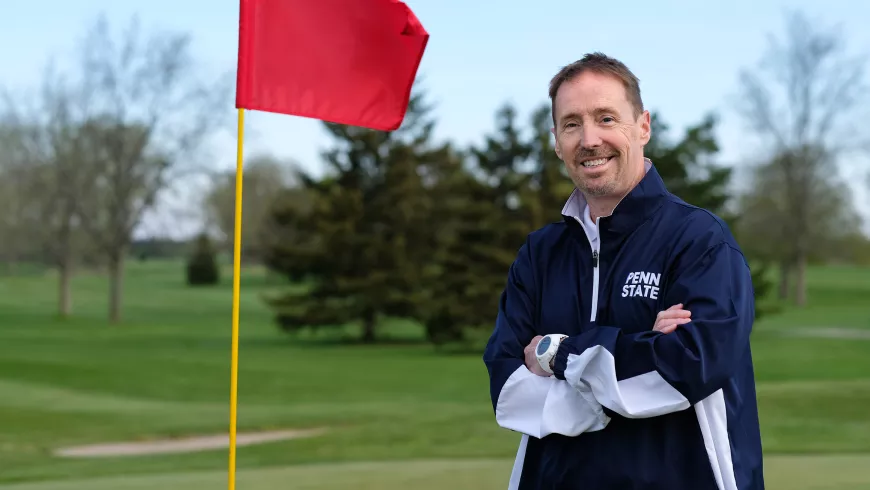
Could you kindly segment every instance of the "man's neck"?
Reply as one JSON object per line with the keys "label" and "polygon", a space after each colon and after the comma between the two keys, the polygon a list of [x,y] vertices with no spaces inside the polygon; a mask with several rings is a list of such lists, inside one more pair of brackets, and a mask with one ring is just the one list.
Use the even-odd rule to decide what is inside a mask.
{"label": "man's neck", "polygon": [[593,197],[587,197],[587,205],[589,208],[590,217],[594,223],[600,217],[605,217],[611,215],[617,204],[621,201],[624,196],[608,196],[599,198]]}
{"label": "man's neck", "polygon": [[626,191],[620,195],[596,196],[585,196],[589,210],[590,216],[594,223],[598,218],[603,217],[610,216],[621,201],[629,193],[641,182],[649,169],[651,164],[644,158],[644,163],[639,174],[635,178],[633,182]]}

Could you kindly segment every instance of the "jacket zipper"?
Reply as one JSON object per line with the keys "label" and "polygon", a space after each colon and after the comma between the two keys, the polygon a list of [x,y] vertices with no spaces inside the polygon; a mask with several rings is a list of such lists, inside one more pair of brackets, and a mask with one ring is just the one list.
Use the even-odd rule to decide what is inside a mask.
{"label": "jacket zipper", "polygon": [[[600,233],[598,233],[598,239],[593,247],[592,257],[593,273],[592,303],[591,306],[590,321],[595,322],[597,314],[599,291],[598,293],[599,285],[599,270],[600,272],[599,263],[599,250],[601,240]],[[599,232],[598,225],[598,221],[597,218],[595,223],[596,231]]]}
{"label": "jacket zipper", "polygon": [[592,301],[590,315],[590,322],[595,322],[597,315],[599,288],[599,271],[600,245],[601,239],[598,219],[595,220],[595,224],[598,240],[593,240],[581,219],[575,217],[576,221],[580,224],[586,234],[588,240],[592,249],[593,282],[592,295]]}

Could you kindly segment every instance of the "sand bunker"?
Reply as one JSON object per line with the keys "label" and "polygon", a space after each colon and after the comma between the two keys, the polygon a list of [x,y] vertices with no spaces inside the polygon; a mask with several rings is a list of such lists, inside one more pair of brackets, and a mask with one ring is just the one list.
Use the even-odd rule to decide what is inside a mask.
{"label": "sand bunker", "polygon": [[[89,457],[108,457],[182,453],[229,448],[229,433],[216,435],[136,442],[109,443],[63,448],[54,452],[57,456],[78,458]],[[313,437],[323,433],[326,429],[306,429],[304,430],[288,430],[247,433],[238,433],[236,439],[236,447],[270,442],[302,438]]]}

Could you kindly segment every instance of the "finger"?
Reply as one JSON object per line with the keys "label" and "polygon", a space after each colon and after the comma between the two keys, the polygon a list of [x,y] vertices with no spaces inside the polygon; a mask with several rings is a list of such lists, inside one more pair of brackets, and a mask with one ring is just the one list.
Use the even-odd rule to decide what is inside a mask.
{"label": "finger", "polygon": [[676,310],[674,311],[668,312],[663,316],[666,318],[691,318],[691,312],[687,310]]}
{"label": "finger", "polygon": [[656,331],[660,331],[664,333],[669,333],[676,329],[679,325],[683,325],[691,322],[691,319],[685,318],[681,319],[677,319],[668,321],[657,325],[654,329]]}
{"label": "finger", "polygon": [[661,322],[661,325],[684,325],[692,321],[692,319],[690,318],[675,318],[671,320],[665,320]]}
{"label": "finger", "polygon": [[671,315],[677,313],[691,311],[681,308],[671,307],[666,310],[660,311],[659,310],[658,315]]}
{"label": "finger", "polygon": [[683,305],[682,303],[678,303],[680,304],[676,304],[669,308],[668,309],[667,311],[678,309],[681,309]]}
{"label": "finger", "polygon": [[671,311],[667,309],[666,311],[660,312],[656,319],[660,320],[671,319],[683,318],[687,318],[691,317],[691,312],[687,310],[675,310]]}
{"label": "finger", "polygon": [[667,319],[656,322],[656,325],[654,326],[654,330],[659,330],[662,328],[672,325],[682,325],[693,321],[689,318],[678,318],[676,319]]}

